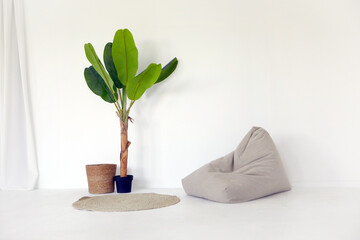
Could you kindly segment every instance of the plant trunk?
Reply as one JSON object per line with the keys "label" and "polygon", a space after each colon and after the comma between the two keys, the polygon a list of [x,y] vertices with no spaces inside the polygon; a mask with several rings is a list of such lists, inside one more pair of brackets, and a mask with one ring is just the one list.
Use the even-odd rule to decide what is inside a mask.
{"label": "plant trunk", "polygon": [[120,119],[121,133],[121,144],[120,163],[120,176],[122,177],[126,177],[127,175],[127,167],[128,153],[128,149],[130,145],[131,142],[128,141],[128,121],[124,122],[121,117]]}

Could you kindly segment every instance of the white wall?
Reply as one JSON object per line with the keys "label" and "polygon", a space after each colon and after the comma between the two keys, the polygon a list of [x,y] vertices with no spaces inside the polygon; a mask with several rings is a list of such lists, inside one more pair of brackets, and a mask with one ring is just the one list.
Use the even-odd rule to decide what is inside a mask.
{"label": "white wall", "polygon": [[119,123],[112,105],[104,102],[87,88],[83,75],[83,69],[89,65],[85,57],[83,44],[90,41],[101,56],[105,44],[112,39],[116,29],[129,28],[133,33],[139,52],[140,69],[144,69],[150,62],[166,63],[176,55],[179,60],[178,68],[171,78],[149,90],[134,106],[131,116],[136,120],[130,128],[130,139],[129,172],[135,175],[135,186],[160,187],[180,187],[182,177],[204,164],[233,150],[252,126],[261,126],[269,131],[277,145],[292,184],[296,186],[360,186],[360,106],[360,2],[353,0],[316,0],[272,1],[224,0],[220,1],[198,0],[171,1],[167,0],[140,1],[98,0],[36,0],[26,0],[26,12],[30,77],[32,88],[40,175],[39,188],[71,188],[86,187],[85,165],[93,163],[119,163]]}

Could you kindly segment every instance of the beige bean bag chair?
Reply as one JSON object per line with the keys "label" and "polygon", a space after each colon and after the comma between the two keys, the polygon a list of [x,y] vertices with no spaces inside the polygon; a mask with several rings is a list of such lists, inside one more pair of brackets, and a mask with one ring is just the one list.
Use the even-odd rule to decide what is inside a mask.
{"label": "beige bean bag chair", "polygon": [[183,187],[186,193],[193,196],[204,198],[214,201],[228,203],[244,202],[291,189],[289,182],[281,162],[279,155],[273,142],[268,132],[259,127],[253,127],[234,151],[227,155],[205,165],[189,175],[182,180]]}

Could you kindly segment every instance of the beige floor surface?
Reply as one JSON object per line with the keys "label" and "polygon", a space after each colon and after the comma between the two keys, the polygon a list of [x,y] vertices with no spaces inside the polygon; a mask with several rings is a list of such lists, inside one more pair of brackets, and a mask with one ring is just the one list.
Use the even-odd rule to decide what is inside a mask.
{"label": "beige floor surface", "polygon": [[291,191],[245,203],[235,204],[222,204],[188,196],[180,189],[149,189],[137,190],[133,192],[151,192],[176,195],[182,200],[179,204],[165,208],[135,212],[128,212],[108,213],[81,211],[72,208],[71,204],[82,196],[89,195],[86,190],[38,190],[26,192],[18,191],[0,191],[0,240],[24,239],[29,240],[55,240],[60,239],[64,240],[99,239],[109,240],[114,239],[165,240],[205,239],[210,240],[214,239],[273,240],[323,240],[360,240],[360,188],[295,188]]}

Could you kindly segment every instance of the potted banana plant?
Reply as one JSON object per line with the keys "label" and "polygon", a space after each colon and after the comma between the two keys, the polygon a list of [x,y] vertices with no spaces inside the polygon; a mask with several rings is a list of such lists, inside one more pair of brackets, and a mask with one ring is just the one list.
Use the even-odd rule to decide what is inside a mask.
{"label": "potted banana plant", "polygon": [[132,33],[127,29],[120,29],[116,31],[113,42],[106,43],[103,54],[104,66],[101,62],[96,53],[94,48],[91,43],[87,43],[84,47],[87,58],[92,65],[84,70],[84,74],[86,82],[91,91],[102,98],[106,102],[114,104],[116,109],[116,113],[120,120],[121,136],[120,171],[120,175],[114,177],[116,184],[118,193],[131,192],[131,184],[134,176],[127,174],[128,150],[131,143],[128,139],[128,123],[133,120],[129,115],[131,109],[136,101],[141,98],[145,91],[154,85],[161,82],[173,73],[177,66],[178,62],[176,57],[171,60],[166,66],[162,68],[161,64],[152,63],[144,70],[137,74],[138,70],[138,53]]}

